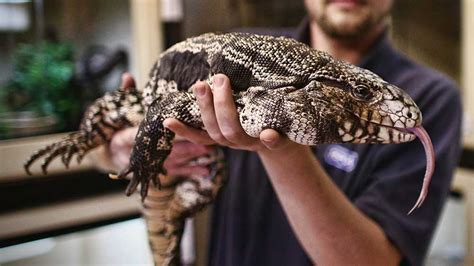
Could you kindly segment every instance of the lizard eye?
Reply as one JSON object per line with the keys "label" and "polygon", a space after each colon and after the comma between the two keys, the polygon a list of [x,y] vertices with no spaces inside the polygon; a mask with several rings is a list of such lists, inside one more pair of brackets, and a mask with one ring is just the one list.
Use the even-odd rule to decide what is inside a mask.
{"label": "lizard eye", "polygon": [[362,100],[367,101],[373,98],[373,94],[369,88],[365,85],[363,84],[358,84],[352,89],[352,93],[355,98]]}

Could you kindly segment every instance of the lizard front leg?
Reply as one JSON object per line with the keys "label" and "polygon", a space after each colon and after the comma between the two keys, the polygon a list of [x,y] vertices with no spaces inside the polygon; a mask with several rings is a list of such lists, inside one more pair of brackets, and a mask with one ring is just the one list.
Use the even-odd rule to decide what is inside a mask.
{"label": "lizard front leg", "polygon": [[296,88],[290,86],[271,90],[263,87],[250,87],[247,91],[243,92],[239,96],[237,101],[240,105],[239,116],[242,127],[247,134],[253,137],[258,138],[264,129],[273,129],[278,131],[281,133],[285,133],[293,118],[291,116],[288,111],[288,106],[287,95],[293,92],[297,92]]}
{"label": "lizard front leg", "polygon": [[48,166],[52,160],[61,155],[63,164],[68,167],[70,162],[74,155],[77,155],[77,161],[80,162],[86,153],[94,148],[110,141],[114,133],[126,127],[136,125],[142,120],[144,111],[141,102],[141,94],[134,88],[130,88],[124,89],[122,88],[116,91],[107,93],[102,97],[96,100],[87,110],[82,120],[79,131],[70,134],[60,141],[47,146],[37,151],[28,158],[24,165],[25,171],[31,175],[30,168],[33,163],[40,158],[44,157],[41,167],[44,174],[46,174]]}
{"label": "lizard front leg", "polygon": [[129,166],[116,177],[121,178],[125,178],[128,174],[132,173],[132,178],[126,190],[126,195],[131,195],[136,189],[139,184],[141,185],[140,192],[143,200],[146,197],[150,181],[155,185],[160,186],[159,174],[166,174],[166,170],[163,167],[163,163],[171,151],[174,134],[171,130],[167,129],[163,126],[163,121],[168,118],[176,118],[189,125],[198,128],[202,128],[202,123],[198,107],[192,94],[187,92],[175,92],[159,97],[153,101],[148,110],[144,120],[140,124],[130,159]]}
{"label": "lizard front leg", "polygon": [[[329,143],[334,142],[333,135],[334,128],[333,124],[336,118],[326,117],[322,110],[326,106],[320,107],[321,111],[313,106],[320,100],[316,90],[311,89],[318,84],[310,83],[310,85],[299,89],[292,86],[272,89],[266,89],[262,87],[252,87],[240,95],[242,107],[239,113],[241,123],[244,130],[248,135],[258,138],[261,132],[265,129],[273,129],[286,136],[292,141],[305,145],[315,145],[319,143]],[[319,101],[320,106],[325,104]]]}

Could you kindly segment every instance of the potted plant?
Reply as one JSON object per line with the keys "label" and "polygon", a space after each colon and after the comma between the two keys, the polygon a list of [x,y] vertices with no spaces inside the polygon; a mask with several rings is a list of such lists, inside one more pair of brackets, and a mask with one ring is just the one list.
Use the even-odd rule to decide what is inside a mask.
{"label": "potted plant", "polygon": [[14,54],[13,63],[13,74],[11,80],[0,89],[0,137],[4,138],[9,137],[40,134],[56,130],[69,130],[77,126],[77,119],[80,108],[79,94],[73,87],[72,82],[74,75],[73,47],[70,43],[43,42],[38,44],[25,44],[19,45]]}

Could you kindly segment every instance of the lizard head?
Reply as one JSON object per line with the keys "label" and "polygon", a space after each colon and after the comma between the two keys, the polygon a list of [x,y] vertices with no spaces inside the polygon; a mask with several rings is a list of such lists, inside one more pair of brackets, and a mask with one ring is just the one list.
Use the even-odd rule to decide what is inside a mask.
{"label": "lizard head", "polygon": [[409,213],[420,207],[428,193],[428,187],[434,171],[435,155],[432,143],[425,129],[421,126],[422,116],[418,107],[410,96],[399,88],[385,81],[375,74],[369,71],[340,61],[335,60],[328,63],[314,74],[314,78],[316,86],[320,92],[319,97],[322,97],[327,113],[330,117],[325,121],[334,121],[330,127],[333,131],[334,138],[332,142],[367,143],[399,143],[411,141],[418,137],[422,143],[426,153],[427,165],[423,182],[423,186],[417,201]]}
{"label": "lizard head", "polygon": [[414,140],[416,136],[411,129],[419,127],[422,121],[422,115],[416,104],[408,94],[396,86],[386,82],[375,74],[367,70],[339,61],[329,63],[312,76],[318,83],[318,90],[323,94],[323,98],[327,99],[326,108],[330,109],[330,120],[337,123],[331,127],[336,131],[335,142],[363,143],[399,143]]}

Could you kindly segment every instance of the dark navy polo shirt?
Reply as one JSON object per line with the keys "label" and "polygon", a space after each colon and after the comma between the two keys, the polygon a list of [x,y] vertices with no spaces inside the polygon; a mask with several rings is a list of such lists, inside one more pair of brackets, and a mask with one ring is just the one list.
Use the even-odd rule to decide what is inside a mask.
{"label": "dark navy polo shirt", "polygon": [[[455,84],[443,75],[412,61],[393,49],[385,35],[377,41],[360,66],[371,70],[387,81],[404,89],[415,101],[423,113],[423,125],[431,137],[436,152],[436,167],[427,199],[420,209],[408,216],[407,213],[416,201],[421,188],[426,165],[426,158],[421,142],[417,140],[403,144],[369,145],[317,145],[315,152],[322,165],[337,185],[354,204],[366,215],[375,221],[384,231],[387,236],[400,251],[403,257],[402,265],[422,265],[430,241],[449,190],[452,176],[460,154],[460,132],[462,111],[459,93]],[[212,219],[209,258],[210,265],[312,265],[293,232],[257,154],[245,151],[227,150],[228,180],[215,205]],[[307,20],[295,31],[256,31],[259,33],[292,37],[308,44],[309,29]],[[351,246],[358,243],[346,243]]]}

